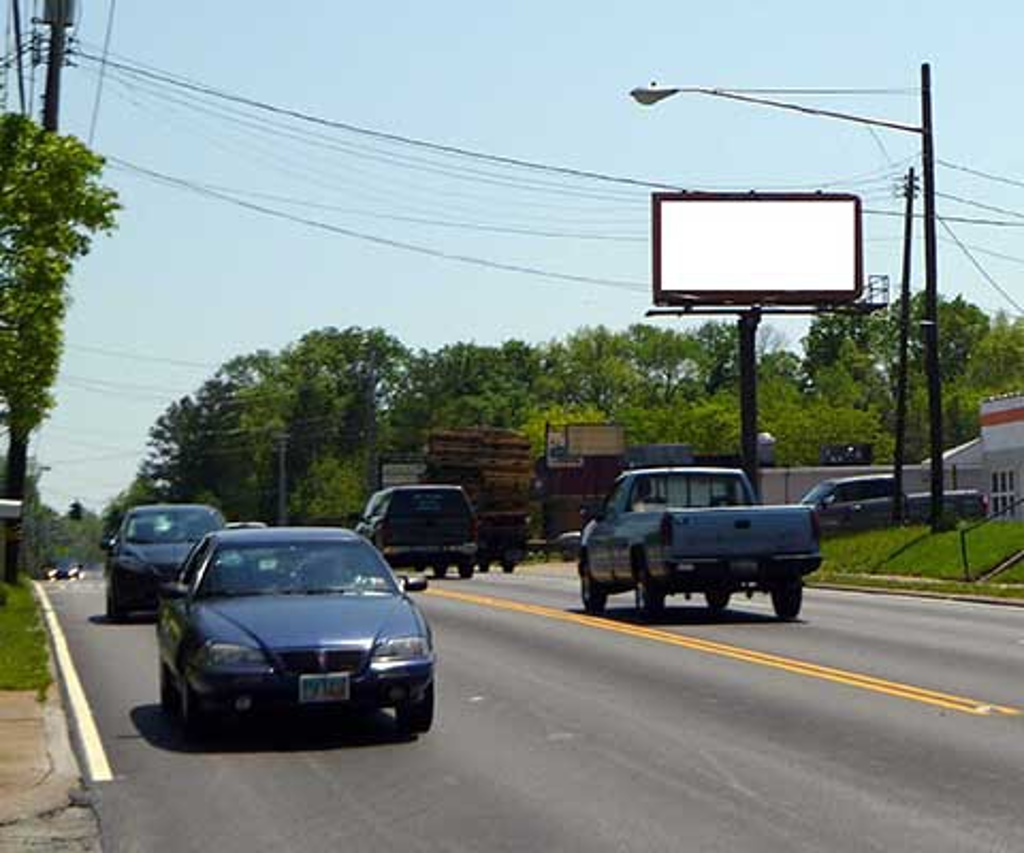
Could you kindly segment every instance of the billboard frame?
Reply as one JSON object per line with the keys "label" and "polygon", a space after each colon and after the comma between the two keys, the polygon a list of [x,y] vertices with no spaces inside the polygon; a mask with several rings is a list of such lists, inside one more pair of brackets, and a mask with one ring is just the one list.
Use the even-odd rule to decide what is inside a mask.
{"label": "billboard frame", "polygon": [[[835,306],[853,304],[862,296],[864,288],[864,272],[862,234],[862,205],[860,197],[851,193],[799,192],[652,192],[652,289],[654,306],[691,308],[699,306],[746,307],[772,305],[797,306]],[[850,291],[822,290],[711,290],[686,293],[675,289],[663,290],[662,271],[662,206],[665,202],[841,202],[852,203],[854,207],[854,278]]]}

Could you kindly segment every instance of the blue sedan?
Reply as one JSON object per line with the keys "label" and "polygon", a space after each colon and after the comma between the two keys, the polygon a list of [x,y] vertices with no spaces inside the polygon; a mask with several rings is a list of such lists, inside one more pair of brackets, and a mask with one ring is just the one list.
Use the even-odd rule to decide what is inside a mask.
{"label": "blue sedan", "polygon": [[303,707],[394,708],[398,728],[412,735],[429,731],[434,715],[434,655],[429,625],[406,592],[426,587],[424,578],[397,579],[377,550],[362,538],[346,530],[322,528],[269,528],[213,531],[197,544],[183,563],[178,582],[162,587],[157,627],[160,655],[160,696],[164,710],[178,715],[187,731],[200,729],[212,713],[244,714],[260,708]]}

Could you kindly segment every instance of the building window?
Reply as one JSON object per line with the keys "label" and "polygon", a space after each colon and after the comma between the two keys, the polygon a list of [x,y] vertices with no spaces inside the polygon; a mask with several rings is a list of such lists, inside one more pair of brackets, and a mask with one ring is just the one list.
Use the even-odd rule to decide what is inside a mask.
{"label": "building window", "polygon": [[1017,499],[1015,470],[1009,469],[992,473],[991,511],[993,515],[1005,518],[1016,518],[1019,508],[1015,507]]}

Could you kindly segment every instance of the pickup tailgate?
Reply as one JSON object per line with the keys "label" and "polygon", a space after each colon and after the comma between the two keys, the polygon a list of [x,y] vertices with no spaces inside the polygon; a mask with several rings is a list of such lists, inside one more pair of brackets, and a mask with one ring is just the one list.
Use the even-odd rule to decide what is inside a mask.
{"label": "pickup tailgate", "polygon": [[672,528],[668,558],[674,560],[682,560],[754,558],[775,558],[788,555],[805,555],[818,553],[818,543],[812,520],[812,509],[800,506],[757,506],[753,507],[728,507],[693,510],[669,510],[668,515]]}

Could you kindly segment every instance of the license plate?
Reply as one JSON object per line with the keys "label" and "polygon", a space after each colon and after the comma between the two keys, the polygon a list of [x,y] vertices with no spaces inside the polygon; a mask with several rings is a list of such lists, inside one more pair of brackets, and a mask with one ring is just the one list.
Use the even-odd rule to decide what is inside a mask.
{"label": "license plate", "polygon": [[348,673],[330,673],[321,675],[301,675],[299,681],[299,704],[309,704],[343,702],[349,700],[350,690],[350,679]]}
{"label": "license plate", "polygon": [[730,564],[733,571],[747,573],[752,573],[758,571],[758,562],[755,560],[733,560]]}

